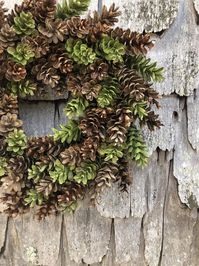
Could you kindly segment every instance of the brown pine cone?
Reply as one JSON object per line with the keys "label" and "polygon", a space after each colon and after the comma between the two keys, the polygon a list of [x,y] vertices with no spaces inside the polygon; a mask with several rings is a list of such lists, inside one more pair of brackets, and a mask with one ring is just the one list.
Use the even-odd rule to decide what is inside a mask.
{"label": "brown pine cone", "polygon": [[57,74],[57,70],[51,66],[48,62],[45,61],[45,59],[43,60],[41,60],[39,64],[35,65],[32,69],[32,73],[34,76],[35,74],[38,81],[42,81],[44,84],[49,86],[52,88],[56,87],[56,85],[58,85],[60,78],[61,77]]}
{"label": "brown pine cone", "polygon": [[117,176],[119,171],[118,166],[112,163],[106,162],[104,162],[98,171],[97,175],[95,179],[91,184],[91,187],[94,186],[94,192],[91,197],[92,200],[94,200],[99,193],[102,192],[105,187],[111,187],[112,183],[118,180],[118,178]]}
{"label": "brown pine cone", "polygon": [[18,114],[18,104],[17,97],[16,97],[12,95],[10,95],[4,94],[1,99],[0,102],[0,116],[4,115],[8,113],[14,114]]}
{"label": "brown pine cone", "polygon": [[21,192],[22,188],[26,187],[25,186],[25,183],[23,178],[23,174],[17,174],[13,172],[9,171],[8,171],[7,175],[2,177],[2,179],[1,177],[2,187],[5,192],[6,193],[10,193],[10,194],[18,192]]}
{"label": "brown pine cone", "polygon": [[120,83],[125,97],[129,100],[138,102],[144,100],[146,100],[151,103],[156,104],[157,107],[159,107],[158,101],[156,100],[160,99],[159,93],[152,88],[151,88],[150,84],[147,84],[142,77],[139,76],[136,71],[132,69],[127,69],[125,66],[117,71],[117,76]]}
{"label": "brown pine cone", "polygon": [[1,29],[0,34],[0,47],[4,48],[5,50],[7,47],[11,47],[14,46],[17,39],[17,38],[16,34],[13,28],[8,24],[4,24]]}
{"label": "brown pine cone", "polygon": [[0,121],[0,135],[6,136],[4,135],[6,135],[10,132],[14,130],[15,128],[19,128],[21,127],[23,123],[22,121],[18,119],[16,114],[7,113],[6,115],[1,116]]}
{"label": "brown pine cone", "polygon": [[20,81],[24,79],[25,79],[27,73],[25,67],[17,63],[15,63],[11,61],[10,60],[7,64],[6,78],[10,81]]}
{"label": "brown pine cone", "polygon": [[101,81],[107,77],[108,76],[108,72],[109,68],[108,64],[104,62],[100,59],[97,60],[93,63],[89,65],[86,69],[86,70],[90,75],[93,80],[97,80]]}
{"label": "brown pine cone", "polygon": [[3,212],[7,214],[7,215],[14,218],[15,217],[18,215],[26,213],[29,211],[29,206],[26,206],[24,203],[23,196],[21,192],[17,192],[15,193],[10,194],[8,193],[4,193],[3,197],[1,197],[0,201],[8,207]]}
{"label": "brown pine cone", "polygon": [[33,137],[29,139],[28,138],[27,151],[26,153],[28,158],[37,162],[42,162],[43,164],[47,164],[52,161],[60,154],[61,150],[61,146],[56,144],[55,143],[53,137],[48,136],[44,136],[42,137]]}
{"label": "brown pine cone", "polygon": [[69,204],[69,203],[77,201],[79,199],[83,199],[85,193],[85,189],[82,185],[75,183],[70,183],[72,184],[62,187],[61,192],[61,194],[57,196],[58,203],[58,207],[60,207]]}
{"label": "brown pine cone", "polygon": [[35,187],[37,192],[40,193],[41,193],[47,197],[53,192],[56,192],[57,191],[57,187],[55,183],[53,183],[51,178],[50,177],[47,177],[40,179],[38,183]]}
{"label": "brown pine cone", "polygon": [[86,139],[83,143],[80,148],[82,158],[84,159],[82,160],[90,160],[95,161],[96,159],[97,150],[99,146],[99,140],[100,142],[99,138],[96,138],[90,137]]}
{"label": "brown pine cone", "polygon": [[67,77],[67,86],[68,90],[72,92],[73,95],[80,96],[84,96],[86,99],[91,101],[98,96],[99,92],[101,89],[101,85],[96,82],[98,81],[94,80],[91,80],[89,76],[77,75],[72,74]]}
{"label": "brown pine cone", "polygon": [[67,30],[67,26],[66,22],[59,19],[54,20],[56,21],[50,20],[46,20],[45,22],[45,26],[40,25],[38,28],[39,32],[48,39],[48,42],[51,43],[57,44],[59,41],[63,42],[66,36]]}
{"label": "brown pine cone", "polygon": [[120,165],[119,170],[117,176],[117,178],[121,180],[120,187],[122,192],[123,191],[128,192],[128,187],[131,185],[132,181],[131,175],[130,175],[128,170],[129,170],[128,160],[124,157],[122,158],[120,158],[118,162],[118,165]]}
{"label": "brown pine cone", "polygon": [[32,36],[27,36],[22,39],[23,42],[28,44],[29,47],[31,47],[35,54],[35,58],[41,58],[41,57],[46,55],[50,50],[50,46],[46,37],[42,36],[39,34],[40,35]]}
{"label": "brown pine cone", "polygon": [[47,201],[49,202],[46,202],[39,206],[36,206],[36,216],[38,220],[42,220],[46,218],[48,216],[53,215],[57,215],[58,213],[58,211],[56,207],[56,203],[54,201],[50,200]]}
{"label": "brown pine cone", "polygon": [[4,156],[5,155],[7,151],[6,150],[6,145],[5,140],[1,135],[0,138],[0,156]]}
{"label": "brown pine cone", "polygon": [[139,54],[141,53],[146,54],[150,48],[151,49],[154,46],[152,42],[151,40],[150,42],[150,34],[146,33],[141,34],[136,32],[131,32],[130,29],[125,30],[121,28],[117,27],[115,29],[111,29],[109,33],[114,38],[116,38],[121,42],[126,45],[128,50],[129,50],[135,54]]}
{"label": "brown pine cone", "polygon": [[85,19],[81,19],[80,17],[74,16],[72,17],[66,21],[67,29],[67,33],[72,37],[76,37],[82,39],[88,36],[90,29],[90,25],[89,21]]}
{"label": "brown pine cone", "polygon": [[114,114],[113,113],[111,117],[107,124],[107,133],[110,141],[117,145],[121,145],[126,142],[126,137],[128,129],[130,126],[132,122],[132,114],[130,110],[126,108],[118,108]]}
{"label": "brown pine cone", "polygon": [[33,15],[34,19],[39,23],[45,23],[46,19],[52,20],[54,18],[56,10],[56,0],[38,0],[34,2],[34,6]]}
{"label": "brown pine cone", "polygon": [[100,12],[95,11],[93,17],[89,17],[88,19],[90,26],[91,24],[90,29],[88,36],[88,39],[94,42],[98,41],[102,34],[107,34],[110,30],[113,25],[119,20],[117,18],[120,14],[121,13],[117,10],[119,9],[115,7],[115,4],[112,4],[108,10],[106,6],[103,6],[101,14],[98,13]]}
{"label": "brown pine cone", "polygon": [[118,79],[121,85],[122,91],[123,89],[124,96],[129,98],[129,97],[135,101],[140,101],[144,99],[146,91],[148,90],[149,86],[150,85],[145,84],[145,81],[139,76],[138,75],[135,70],[130,70],[124,67],[125,68],[121,68],[117,73]]}
{"label": "brown pine cone", "polygon": [[73,145],[71,146],[63,151],[64,152],[61,152],[60,156],[60,160],[62,163],[62,164],[66,165],[79,166],[81,163],[83,159],[81,153],[79,145]]}
{"label": "brown pine cone", "polygon": [[51,62],[53,67],[56,69],[58,69],[63,73],[65,74],[68,73],[72,72],[73,68],[73,62],[72,60],[68,58],[67,53],[66,53],[63,51],[56,51],[58,52],[54,54],[49,57],[49,62]]}
{"label": "brown pine cone", "polygon": [[5,22],[7,9],[2,6],[4,6],[4,2],[2,1],[0,1],[0,29],[1,29]]}
{"label": "brown pine cone", "polygon": [[28,161],[22,156],[15,156],[17,157],[10,158],[7,163],[8,163],[8,168],[11,172],[17,174],[15,175],[24,174],[27,172],[28,166]]}
{"label": "brown pine cone", "polygon": [[99,139],[104,139],[105,137],[105,129],[104,125],[105,121],[95,112],[96,109],[94,108],[86,112],[86,116],[80,122],[79,127],[82,132],[85,136],[94,138]]}

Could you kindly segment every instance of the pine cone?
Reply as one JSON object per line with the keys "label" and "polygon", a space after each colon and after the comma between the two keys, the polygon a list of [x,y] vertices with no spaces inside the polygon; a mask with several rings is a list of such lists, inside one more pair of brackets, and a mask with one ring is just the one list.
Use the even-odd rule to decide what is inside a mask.
{"label": "pine cone", "polygon": [[95,179],[97,172],[98,165],[94,162],[90,161],[83,161],[80,166],[78,166],[75,170],[76,175],[73,176],[73,179],[79,184],[88,185],[88,184],[90,181]]}
{"label": "pine cone", "polygon": [[119,146],[125,143],[126,139],[127,132],[132,122],[132,115],[131,111],[125,108],[120,108],[116,110],[115,114],[113,114],[107,124],[107,132],[109,140],[115,144],[115,145],[119,145]]}
{"label": "pine cone", "polygon": [[69,73],[71,72],[73,68],[73,64],[72,60],[68,58],[67,53],[58,50],[57,53],[54,54],[49,57],[49,61],[50,61],[52,65],[55,69],[59,69],[62,73],[67,74],[65,73]]}
{"label": "pine cone", "polygon": [[4,188],[5,193],[9,193],[12,194],[12,193],[21,192],[22,188],[23,188],[25,187],[25,183],[23,179],[23,174],[19,174],[13,173],[15,172],[8,171],[7,175],[1,178],[2,186],[3,190]]}
{"label": "pine cone", "polygon": [[37,162],[42,162],[43,164],[47,164],[52,161],[58,156],[61,151],[61,146],[55,144],[53,137],[45,136],[43,137],[33,137],[28,140],[27,148],[27,152],[26,154],[28,158]]}
{"label": "pine cone", "polygon": [[14,97],[16,96],[4,94],[2,98],[1,97],[0,106],[0,116],[4,115],[8,113],[14,114],[18,114],[18,104],[17,97]]}
{"label": "pine cone", "polygon": [[99,139],[103,139],[105,138],[105,134],[104,121],[100,117],[95,111],[95,109],[90,109],[86,114],[85,118],[83,118],[80,122],[79,128],[85,136],[94,138]]}
{"label": "pine cone", "polygon": [[128,100],[136,102],[146,101],[153,104],[156,104],[157,107],[159,107],[158,101],[157,101],[160,97],[157,91],[150,87],[150,85],[145,82],[143,78],[142,78],[137,74],[135,70],[132,69],[128,70],[125,66],[118,71],[117,72],[117,76],[122,88],[124,95]]}
{"label": "pine cone", "polygon": [[108,10],[106,6],[104,6],[102,7],[102,11],[100,15],[96,10],[94,13],[94,19],[90,18],[93,22],[93,24],[95,24],[99,22],[103,25],[104,24],[110,27],[114,25],[114,24],[118,22],[118,21],[117,17],[120,16],[121,12],[117,10],[120,8],[116,7],[115,6],[114,2],[109,8]]}
{"label": "pine cone", "polygon": [[117,176],[117,178],[121,180],[120,187],[122,192],[128,192],[128,186],[130,186],[132,182],[132,179],[130,174],[129,173],[129,167],[127,159],[124,157],[120,159],[119,158],[118,165],[120,165],[119,170]]}
{"label": "pine cone", "polygon": [[34,6],[33,14],[35,19],[38,23],[45,23],[46,19],[48,20],[52,20],[54,18],[56,10],[56,0],[39,0],[35,1]]}
{"label": "pine cone", "polygon": [[54,20],[56,21],[50,20],[46,20],[45,23],[45,27],[41,25],[38,28],[39,32],[45,37],[47,38],[49,43],[50,43],[54,42],[52,43],[56,44],[60,41],[61,42],[63,42],[66,36],[67,30],[67,26],[66,22],[58,19]]}
{"label": "pine cone", "polygon": [[0,137],[0,156],[4,156],[6,153],[7,152],[6,147],[5,139],[1,136]]}
{"label": "pine cone", "polygon": [[8,151],[14,154],[19,155],[23,155],[25,150],[27,146],[27,138],[23,130],[15,128],[12,132],[10,132],[6,138],[7,147],[7,151]]}
{"label": "pine cone", "polygon": [[90,25],[89,21],[85,19],[81,19],[80,17],[74,16],[72,17],[66,21],[67,29],[67,34],[71,36],[72,37],[76,37],[80,39],[84,39],[89,34],[90,28],[89,30]]}
{"label": "pine cone", "polygon": [[8,54],[11,56],[13,61],[15,61],[15,62],[25,66],[26,64],[30,62],[35,55],[33,50],[32,49],[28,44],[24,43],[20,43],[15,47],[17,48],[11,47],[10,46],[7,50]]}
{"label": "pine cone", "polygon": [[77,201],[79,199],[83,199],[85,192],[85,188],[80,184],[74,183],[70,183],[72,184],[62,187],[61,192],[61,194],[57,196],[58,203],[58,207],[63,207],[69,204],[69,203]]}
{"label": "pine cone", "polygon": [[32,70],[32,74],[35,75],[36,75],[37,80],[42,81],[45,85],[49,85],[51,88],[55,88],[58,84],[60,79],[60,77],[57,73],[57,70],[50,65],[49,63],[42,59],[39,64],[35,65]]}
{"label": "pine cone", "polygon": [[94,62],[96,58],[96,55],[92,48],[88,47],[88,45],[84,43],[80,40],[76,40],[71,38],[69,38],[66,43],[66,50],[70,58],[72,59],[79,64],[87,65]]}
{"label": "pine cone", "polygon": [[35,54],[35,58],[39,58],[46,55],[49,51],[50,50],[50,46],[46,37],[39,35],[35,35],[37,36],[27,36],[22,39],[23,43],[25,43],[29,45],[31,47]]}
{"label": "pine cone", "polygon": [[6,135],[10,132],[14,130],[15,128],[19,128],[21,127],[23,123],[22,121],[18,119],[16,114],[7,113],[6,115],[1,116],[0,121],[0,135],[6,136],[4,135]]}
{"label": "pine cone", "polygon": [[48,202],[46,202],[39,206],[37,206],[36,214],[36,218],[37,216],[38,220],[42,220],[46,218],[48,216],[53,215],[57,215],[58,213],[58,211],[56,207],[56,202],[55,204],[54,200],[48,199]]}
{"label": "pine cone", "polygon": [[13,27],[15,31],[18,35],[30,35],[34,32],[35,28],[35,22],[33,18],[33,16],[30,12],[26,12],[22,11],[19,15],[14,18],[14,25]]}
{"label": "pine cone", "polygon": [[93,199],[102,191],[104,187],[111,187],[112,183],[116,181],[118,179],[117,176],[119,170],[117,165],[113,164],[109,162],[104,162],[98,171],[97,175],[94,181],[93,182],[94,186],[94,190],[95,190],[93,195],[92,196]]}
{"label": "pine cone", "polygon": [[7,9],[2,6],[4,6],[4,2],[2,1],[0,1],[0,30],[4,24],[5,23],[6,15],[5,13],[7,12]]}
{"label": "pine cone", "polygon": [[62,164],[67,165],[76,166],[80,165],[80,164],[82,161],[83,160],[79,145],[73,145],[61,152],[60,157],[60,162],[61,160]]}
{"label": "pine cone", "polygon": [[127,49],[135,54],[139,54],[141,53],[146,54],[149,49],[153,47],[153,44],[151,40],[150,42],[150,34],[144,34],[146,33],[141,34],[136,32],[131,32],[130,29],[124,30],[122,28],[116,27],[115,29],[111,29],[109,33],[113,38],[116,38],[121,42],[127,46]]}
{"label": "pine cone", "polygon": [[11,61],[10,60],[7,64],[6,78],[10,81],[15,81],[17,82],[22,80],[25,79],[27,73],[25,68],[21,64],[15,63]]}
{"label": "pine cone", "polygon": [[99,138],[96,138],[90,137],[86,139],[82,144],[80,148],[82,158],[84,159],[82,160],[88,160],[95,161],[96,159],[97,150],[99,146]]}
{"label": "pine cone", "polygon": [[103,108],[111,106],[113,106],[115,102],[118,98],[118,96],[120,93],[120,86],[118,82],[113,78],[111,78],[109,77],[101,83],[102,87],[102,88],[100,91],[98,97],[97,95],[97,100],[98,106]]}
{"label": "pine cone", "polygon": [[55,183],[53,183],[51,178],[49,177],[44,177],[46,178],[43,178],[36,184],[35,188],[37,192],[38,193],[42,193],[45,197],[49,197],[49,196],[52,192],[56,192],[57,191],[57,187]]}
{"label": "pine cone", "polygon": [[99,44],[100,54],[101,52],[103,56],[107,61],[111,61],[114,63],[123,62],[123,56],[124,56],[126,51],[125,50],[125,46],[116,39],[113,38],[107,35],[104,35]]}
{"label": "pine cone", "polygon": [[108,75],[109,65],[101,60],[102,59],[99,59],[97,60],[93,63],[89,65],[86,69],[86,73],[88,72],[93,80],[96,80],[101,81],[105,79]]}
{"label": "pine cone", "polygon": [[97,81],[95,80],[91,80],[89,76],[83,76],[79,75],[73,76],[75,75],[69,75],[67,81],[67,86],[68,90],[72,92],[73,95],[78,96],[84,96],[86,99],[91,101],[98,96],[99,92],[101,89],[101,85],[97,83]]}
{"label": "pine cone", "polygon": [[16,34],[13,28],[6,23],[6,24],[3,25],[0,32],[0,47],[6,49],[8,47],[16,46],[15,45],[15,41],[16,43],[17,38]]}
{"label": "pine cone", "polygon": [[28,161],[22,156],[15,156],[17,157],[13,157],[8,160],[8,168],[11,172],[16,174],[17,175],[23,174],[23,176],[26,172],[27,174],[28,165]]}
{"label": "pine cone", "polygon": [[24,201],[23,196],[21,192],[17,192],[15,193],[13,192],[12,194],[6,193],[4,193],[3,197],[0,198],[1,202],[3,202],[7,207],[4,211],[4,213],[8,215],[9,217],[13,217],[13,218],[17,216],[18,215],[26,213],[29,211],[29,207],[24,204]]}
{"label": "pine cone", "polygon": [[120,69],[117,74],[118,78],[119,81],[123,90],[124,94],[125,97],[129,97],[138,102],[144,100],[145,94],[149,87],[147,84],[145,84],[144,80],[140,77],[137,74],[134,70],[130,70],[124,67],[125,68]]}

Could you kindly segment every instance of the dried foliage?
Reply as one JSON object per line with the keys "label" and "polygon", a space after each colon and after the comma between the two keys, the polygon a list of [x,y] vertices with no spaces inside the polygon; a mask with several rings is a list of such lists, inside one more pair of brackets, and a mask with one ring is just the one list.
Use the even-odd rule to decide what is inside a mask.
{"label": "dried foliage", "polygon": [[[151,81],[157,82],[162,80],[162,68],[158,68],[156,63],[151,61],[146,56],[147,51],[153,46],[149,34],[133,32],[112,26],[118,21],[120,13],[114,3],[109,9],[104,6],[101,13],[96,12],[86,18],[79,17],[88,8],[89,0],[63,0],[62,4],[57,5],[55,0],[25,0],[19,5],[15,5],[13,10],[7,15],[0,0],[0,84],[1,88],[0,97],[0,183],[4,192],[1,200],[6,206],[5,213],[12,217],[27,212],[31,208],[35,207],[37,218],[42,219],[49,215],[55,215],[61,211],[74,211],[77,205],[77,201],[83,198],[88,189],[92,191],[93,200],[106,187],[110,187],[113,182],[120,181],[122,191],[128,191],[128,187],[131,183],[128,171],[128,159],[134,160],[137,165],[143,167],[148,163],[147,147],[142,136],[142,127],[147,126],[151,130],[162,126],[152,106],[159,107],[159,96],[152,86]],[[50,136],[27,138],[22,128],[22,123],[18,115],[18,97],[23,97],[34,94],[39,89],[47,86],[53,88],[57,94],[60,90],[69,90],[70,98],[64,110],[70,121],[65,125],[60,125],[60,129],[53,129],[54,134]]]}

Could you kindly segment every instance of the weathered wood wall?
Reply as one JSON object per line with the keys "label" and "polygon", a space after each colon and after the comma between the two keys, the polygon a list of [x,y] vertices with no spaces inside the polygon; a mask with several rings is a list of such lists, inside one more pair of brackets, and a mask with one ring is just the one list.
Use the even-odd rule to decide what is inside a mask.
{"label": "weathered wood wall", "polygon": [[[74,214],[51,218],[39,223],[29,215],[15,219],[7,219],[5,215],[0,215],[0,266],[26,266],[30,265],[53,266],[81,266],[85,265],[102,266],[198,266],[199,262],[199,219],[197,209],[199,205],[199,33],[199,0],[115,0],[115,3],[121,7],[122,15],[119,24],[125,27],[129,27],[133,30],[143,30],[155,32],[156,46],[150,53],[151,57],[165,67],[165,81],[156,87],[163,96],[161,101],[162,108],[159,112],[164,126],[161,130],[154,133],[145,132],[146,138],[150,146],[151,160],[147,168],[140,170],[131,164],[131,171],[133,178],[133,183],[128,194],[119,192],[117,184],[105,191],[99,198],[96,208],[90,206],[88,198],[84,200]],[[50,132],[50,128],[54,127],[65,120],[62,112],[65,102],[60,100],[55,102],[47,101],[20,103],[20,114],[25,123],[24,128],[29,135],[43,135]],[[92,1],[92,9],[101,8],[102,4],[110,5],[113,0]],[[7,6],[11,7],[16,1],[6,0]]]}

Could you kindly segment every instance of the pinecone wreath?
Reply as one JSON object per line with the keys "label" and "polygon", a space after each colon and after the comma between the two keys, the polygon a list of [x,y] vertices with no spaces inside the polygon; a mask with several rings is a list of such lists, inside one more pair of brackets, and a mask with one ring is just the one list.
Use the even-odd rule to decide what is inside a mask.
{"label": "pinecone wreath", "polygon": [[[56,214],[65,210],[74,211],[78,201],[91,189],[94,200],[104,187],[110,187],[113,182],[120,181],[121,191],[126,191],[131,181],[128,175],[128,159],[134,160],[141,167],[146,166],[148,157],[147,148],[142,133],[142,127],[147,127],[151,130],[161,127],[161,123],[154,111],[153,106],[159,107],[159,96],[152,86],[152,82],[161,82],[163,69],[146,57],[147,51],[153,46],[149,34],[133,32],[119,28],[113,28],[120,14],[117,7],[113,4],[109,9],[104,6],[101,13],[94,12],[93,16],[81,19],[80,14],[88,9],[89,0],[63,0],[63,4],[57,4],[55,0],[38,1],[34,0],[24,0],[21,5],[16,5],[9,15],[0,1],[0,61],[1,65],[0,76],[0,185],[4,193],[0,200],[6,205],[5,212],[11,216],[22,214],[34,207],[37,218],[42,219],[51,214]],[[23,130],[23,123],[18,116],[18,97],[35,94],[39,87],[50,87],[56,91],[57,87],[67,90],[71,96],[64,111],[68,119],[67,125],[60,125],[60,129],[53,129],[54,134],[50,136],[28,138]]]}

